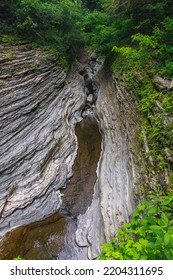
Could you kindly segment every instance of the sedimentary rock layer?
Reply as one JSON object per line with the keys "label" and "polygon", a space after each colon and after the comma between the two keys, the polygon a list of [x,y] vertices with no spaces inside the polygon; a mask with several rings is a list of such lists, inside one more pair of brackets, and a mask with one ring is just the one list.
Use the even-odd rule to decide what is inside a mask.
{"label": "sedimentary rock layer", "polygon": [[74,126],[85,103],[84,82],[82,77],[74,70],[67,76],[49,54],[43,54],[38,49],[28,50],[28,45],[12,46],[3,45],[1,48],[1,80],[0,103],[0,197],[0,236],[15,227],[35,221],[39,220],[52,213],[58,209],[61,201],[59,188],[65,186],[67,178],[71,176],[72,165],[76,154],[77,147],[77,143],[74,131]]}
{"label": "sedimentary rock layer", "polygon": [[139,176],[141,170],[137,165],[137,160],[141,157],[134,154],[134,150],[138,151],[136,135],[137,130],[136,125],[138,122],[138,116],[136,108],[137,102],[134,96],[129,94],[119,81],[114,77],[107,73],[103,67],[95,76],[94,79],[99,86],[98,97],[97,97],[95,113],[99,121],[103,141],[102,144],[102,154],[98,165],[97,172],[98,179],[95,186],[95,192],[91,206],[86,213],[78,218],[78,229],[76,233],[76,239],[79,246],[88,246],[88,255],[89,259],[94,259],[98,257],[101,252],[101,244],[110,241],[119,227],[121,227],[122,223],[129,220],[136,205],[135,197],[138,192],[139,182],[141,179]]}
{"label": "sedimentary rock layer", "polygon": [[77,140],[75,134],[75,125],[80,118],[89,112],[96,116],[102,136],[102,153],[97,168],[97,177],[92,204],[84,214],[78,216],[76,239],[77,245],[88,247],[88,259],[97,259],[101,251],[101,244],[111,239],[118,228],[124,221],[128,221],[135,206],[135,199],[140,173],[137,167],[137,158],[134,152],[133,146],[137,147],[136,132],[137,115],[135,98],[126,91],[121,82],[112,77],[110,73],[106,73],[103,63],[93,55],[89,58],[87,54],[83,54],[74,64],[68,75],[64,73],[55,61],[51,61],[49,54],[43,54],[38,50],[27,50],[27,44],[23,46],[3,47],[2,52],[2,68],[0,102],[1,131],[0,146],[0,215],[0,237],[15,227],[37,221],[59,209],[61,201],[61,195],[59,189],[66,186],[66,181],[72,174],[72,167],[77,151]]}

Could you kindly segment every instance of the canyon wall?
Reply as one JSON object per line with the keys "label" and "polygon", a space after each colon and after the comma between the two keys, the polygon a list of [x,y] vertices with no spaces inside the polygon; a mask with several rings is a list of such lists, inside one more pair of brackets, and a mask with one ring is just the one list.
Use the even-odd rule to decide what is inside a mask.
{"label": "canyon wall", "polygon": [[60,188],[65,188],[67,181],[72,175],[72,167],[77,151],[78,144],[75,134],[75,124],[87,114],[96,116],[102,137],[102,150],[97,168],[97,176],[92,203],[85,214],[79,215],[77,222],[76,240],[77,244],[88,248],[88,259],[96,259],[100,255],[102,243],[110,240],[124,221],[128,222],[137,202],[141,168],[139,163],[138,142],[136,137],[138,120],[136,99],[126,91],[122,84],[106,70],[103,59],[99,59],[95,56],[83,53],[74,64],[67,75],[49,53],[42,53],[39,49],[29,50],[28,44],[17,46],[1,46],[1,74],[0,113],[1,117],[0,164],[0,237],[12,229],[25,224],[40,220],[58,210],[62,199]]}
{"label": "canyon wall", "polygon": [[102,152],[97,170],[97,175],[98,179],[95,186],[95,192],[91,206],[86,213],[78,218],[78,229],[76,235],[77,242],[81,246],[89,246],[88,254],[89,258],[93,259],[97,258],[101,251],[100,244],[104,242],[109,242],[119,227],[121,227],[124,221],[129,221],[134,210],[139,201],[139,188],[144,174],[140,174],[145,171],[145,165],[142,159],[142,154],[141,154],[137,136],[137,127],[139,123],[139,117],[137,111],[137,101],[134,95],[130,94],[123,85],[123,81],[120,81],[103,67],[94,77],[95,81],[99,86],[96,105],[94,110],[97,117],[102,135]]}
{"label": "canyon wall", "polygon": [[0,175],[0,236],[15,227],[33,222],[43,218],[59,209],[61,198],[59,188],[65,186],[67,180],[72,174],[72,165],[74,161],[77,149],[77,142],[74,131],[75,124],[85,103],[84,84],[82,77],[73,70],[71,76],[67,76],[58,65],[56,61],[52,61],[49,53],[41,54],[40,50],[28,50],[28,45],[12,46],[10,47],[2,45],[1,48],[1,69],[0,116],[1,120],[0,125]]}

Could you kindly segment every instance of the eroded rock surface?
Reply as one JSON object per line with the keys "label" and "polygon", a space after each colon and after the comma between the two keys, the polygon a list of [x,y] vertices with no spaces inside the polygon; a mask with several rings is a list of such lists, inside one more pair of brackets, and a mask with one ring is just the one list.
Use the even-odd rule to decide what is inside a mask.
{"label": "eroded rock surface", "polygon": [[0,192],[0,236],[15,227],[35,221],[39,220],[48,215],[56,211],[60,205],[61,199],[59,188],[66,185],[66,181],[72,174],[72,165],[76,155],[77,143],[74,131],[75,124],[80,116],[80,112],[85,105],[84,80],[74,69],[68,77],[55,62],[49,60],[49,54],[43,54],[38,50],[28,50],[27,45],[10,47],[2,45],[1,50],[2,54],[1,69],[0,116],[1,120],[0,125]]}
{"label": "eroded rock surface", "polygon": [[96,105],[95,113],[99,121],[103,139],[102,148],[102,154],[98,165],[97,172],[98,179],[95,186],[95,191],[91,207],[84,215],[79,216],[78,221],[78,229],[76,233],[76,237],[77,243],[81,246],[88,246],[88,255],[89,259],[93,259],[97,258],[101,252],[101,244],[110,241],[119,227],[121,227],[122,223],[129,220],[136,205],[136,196],[138,192],[139,183],[142,179],[139,175],[141,171],[140,165],[138,161],[141,155],[135,155],[134,150],[138,151],[138,145],[136,137],[138,118],[136,107],[137,104],[134,96],[130,95],[118,80],[105,71],[103,67],[95,77],[96,83],[100,84]]}
{"label": "eroded rock surface", "polygon": [[105,70],[102,60],[93,55],[89,58],[84,54],[76,61],[68,75],[63,72],[56,62],[48,61],[49,54],[42,55],[39,50],[27,50],[25,44],[23,47],[13,46],[10,50],[10,56],[6,57],[7,50],[3,50],[0,104],[1,123],[0,156],[0,190],[1,194],[0,201],[0,237],[13,228],[42,219],[59,209],[61,202],[61,195],[59,189],[66,186],[67,179],[72,175],[72,167],[77,151],[77,140],[75,134],[75,124],[83,117],[89,114],[97,117],[102,137],[102,152],[97,168],[97,179],[94,190],[94,195],[91,205],[86,212],[78,216],[76,236],[77,245],[88,248],[88,259],[97,259],[101,251],[101,244],[111,239],[118,228],[124,221],[128,221],[136,204],[135,197],[137,191],[140,171],[138,158],[134,153],[133,145],[137,150],[136,129],[137,117],[136,102],[133,96],[129,94],[118,80]]}

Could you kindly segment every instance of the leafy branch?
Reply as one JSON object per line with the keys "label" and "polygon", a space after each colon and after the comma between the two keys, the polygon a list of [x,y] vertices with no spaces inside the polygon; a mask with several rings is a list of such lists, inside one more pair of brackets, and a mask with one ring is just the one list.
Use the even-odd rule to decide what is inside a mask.
{"label": "leafy branch", "polygon": [[103,244],[102,249],[102,253],[99,259],[118,260],[138,260],[136,259],[145,260],[160,260],[158,259],[167,260],[173,260],[173,196],[164,196],[158,197],[153,195],[148,197],[150,201],[146,201],[141,205],[138,208],[134,213],[131,223],[125,223],[118,231],[117,237],[113,238],[111,242],[107,244]]}

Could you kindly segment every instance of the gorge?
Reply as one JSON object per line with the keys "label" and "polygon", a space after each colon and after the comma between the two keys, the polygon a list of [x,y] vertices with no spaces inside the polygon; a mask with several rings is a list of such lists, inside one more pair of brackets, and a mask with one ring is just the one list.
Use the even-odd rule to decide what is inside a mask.
{"label": "gorge", "polygon": [[[24,232],[30,232],[33,227],[41,228],[38,222],[55,213],[50,220],[50,224],[59,220],[62,225],[61,231],[67,222],[58,216],[68,208],[73,211],[73,199],[76,200],[73,214],[76,220],[75,227],[72,222],[70,230],[73,231],[73,242],[78,249],[70,256],[62,256],[62,258],[87,259],[97,259],[101,251],[101,243],[110,241],[117,229],[124,221],[128,221],[137,203],[136,198],[138,191],[138,183],[141,171],[138,164],[138,159],[131,146],[136,145],[136,125],[138,121],[135,98],[126,91],[115,77],[111,77],[107,71],[103,58],[98,58],[95,54],[84,52],[76,59],[67,75],[51,57],[48,53],[42,53],[38,48],[29,50],[27,43],[20,45],[1,47],[2,56],[1,95],[1,158],[0,162],[1,170],[1,202],[0,233],[1,239],[0,258],[15,257],[14,253],[8,255],[8,249],[5,254],[3,246],[13,240],[13,229],[16,240],[20,240],[20,236],[24,236]],[[69,197],[66,201],[65,194],[68,190],[68,181],[74,179],[76,170],[72,172],[73,165],[78,151],[78,141],[74,131],[76,126],[78,129],[81,119],[86,122],[87,118],[96,118],[102,138],[101,153],[97,157],[93,154],[99,149],[99,144],[95,143],[96,127],[92,130],[92,134],[85,137],[86,142],[88,137],[91,157],[90,165],[92,172],[97,173],[97,179],[93,180],[85,174],[83,180],[87,189],[83,200],[75,194],[77,183],[73,183],[74,190],[69,188]],[[83,170],[87,173],[88,167],[83,166]],[[90,124],[87,129],[87,122],[85,130],[89,132]],[[45,219],[46,227],[51,231]],[[59,215],[57,212],[63,204]],[[83,147],[79,149],[79,153],[83,151]],[[82,209],[86,199],[86,206]],[[81,170],[81,164],[77,169]],[[82,249],[86,253],[81,253]],[[42,257],[49,258],[48,255]],[[96,162],[93,167],[95,158]]]}
{"label": "gorge", "polygon": [[0,259],[12,259],[18,255],[24,259],[127,260],[173,260],[173,58],[173,0],[80,0],[0,0],[0,6],[0,197]]}

